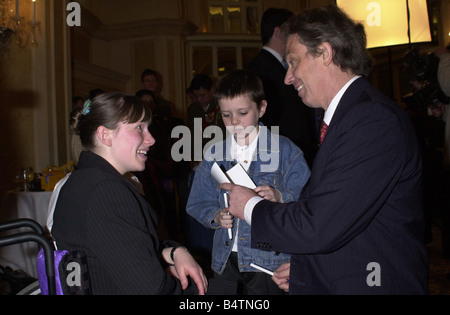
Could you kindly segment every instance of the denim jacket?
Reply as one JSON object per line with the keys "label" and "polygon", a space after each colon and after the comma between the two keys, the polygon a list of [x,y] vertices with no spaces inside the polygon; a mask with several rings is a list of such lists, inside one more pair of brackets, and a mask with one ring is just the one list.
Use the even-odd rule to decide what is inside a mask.
{"label": "denim jacket", "polygon": [[[207,151],[203,160],[197,168],[186,208],[188,214],[208,228],[215,229],[212,256],[212,269],[222,275],[233,247],[234,237],[238,228],[238,262],[240,271],[258,271],[249,266],[251,262],[271,270],[275,270],[283,263],[290,261],[290,255],[282,253],[267,251],[251,248],[251,227],[243,220],[235,218],[233,226],[233,239],[229,240],[228,231],[213,221],[216,213],[225,208],[223,196],[225,192],[219,188],[218,184],[211,175],[211,167],[216,162],[228,171],[236,162],[232,160],[230,154],[227,150],[231,145],[231,137],[213,146]],[[260,126],[260,133],[257,147],[251,165],[247,172],[257,186],[271,186],[281,192],[283,202],[296,201],[303,187],[309,178],[310,172],[301,150],[287,138],[272,133],[264,126]]]}

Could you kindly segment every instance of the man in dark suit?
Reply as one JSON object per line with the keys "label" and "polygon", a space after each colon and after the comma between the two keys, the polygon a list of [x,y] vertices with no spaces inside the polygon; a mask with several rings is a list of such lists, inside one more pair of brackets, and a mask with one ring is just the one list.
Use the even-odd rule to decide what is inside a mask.
{"label": "man in dark suit", "polygon": [[311,167],[317,146],[317,134],[315,126],[315,111],[303,104],[297,93],[293,87],[284,84],[284,78],[286,74],[287,64],[284,59],[286,50],[286,35],[281,26],[294,14],[290,10],[278,8],[269,8],[264,13],[261,22],[261,35],[263,47],[259,53],[247,66],[247,70],[256,74],[262,79],[267,102],[268,102],[266,113],[261,120],[267,127],[279,126],[279,133],[287,137],[302,149],[306,160]]}
{"label": "man in dark suit", "polygon": [[252,227],[252,246],[293,254],[290,265],[280,267],[275,273],[273,280],[292,294],[426,294],[428,285],[428,263],[424,239],[424,225],[421,200],[421,155],[411,122],[400,106],[374,89],[366,78],[372,64],[366,50],[366,39],[363,26],[351,20],[335,5],[307,11],[297,16],[288,26],[287,59],[290,65],[285,82],[294,86],[307,106],[325,109],[324,120],[328,126],[322,130],[323,141],[316,155],[309,182],[304,188],[298,201],[290,203],[275,203],[259,198],[251,189],[224,183],[221,188],[229,191],[229,213],[250,223]]}

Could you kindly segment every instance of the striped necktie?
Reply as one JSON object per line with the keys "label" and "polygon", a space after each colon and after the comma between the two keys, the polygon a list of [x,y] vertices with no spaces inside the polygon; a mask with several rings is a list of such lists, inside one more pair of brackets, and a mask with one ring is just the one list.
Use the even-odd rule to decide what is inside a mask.
{"label": "striped necktie", "polygon": [[328,127],[328,125],[323,121],[322,121],[320,133],[320,143],[321,145],[323,141],[327,131]]}

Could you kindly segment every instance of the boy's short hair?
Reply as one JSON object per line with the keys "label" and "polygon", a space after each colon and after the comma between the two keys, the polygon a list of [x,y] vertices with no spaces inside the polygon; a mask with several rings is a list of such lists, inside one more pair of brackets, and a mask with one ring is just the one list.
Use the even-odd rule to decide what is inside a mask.
{"label": "boy's short hair", "polygon": [[232,99],[241,96],[249,96],[251,100],[255,102],[259,109],[263,100],[265,100],[265,95],[262,81],[257,75],[251,72],[244,70],[236,70],[231,72],[222,78],[219,82],[215,91],[214,97],[217,102],[223,99]]}

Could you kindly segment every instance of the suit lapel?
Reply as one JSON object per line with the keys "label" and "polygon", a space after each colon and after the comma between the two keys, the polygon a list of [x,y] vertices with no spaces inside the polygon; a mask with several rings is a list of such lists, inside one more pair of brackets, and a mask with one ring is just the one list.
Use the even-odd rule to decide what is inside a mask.
{"label": "suit lapel", "polygon": [[331,130],[332,126],[342,120],[349,108],[353,106],[354,104],[358,102],[361,96],[364,92],[366,88],[370,86],[370,84],[365,77],[361,77],[356,80],[351,84],[342,97],[337,107],[330,124],[327,133]]}
{"label": "suit lapel", "polygon": [[332,139],[336,136],[335,131],[339,124],[343,119],[350,108],[359,102],[364,92],[370,85],[369,81],[363,77],[356,80],[351,84],[342,97],[337,107],[329,126],[323,143],[317,153],[316,157],[314,161],[313,166],[318,166],[319,168],[312,172],[317,175],[322,172],[323,166],[331,152],[335,149],[334,147],[335,141]]}

